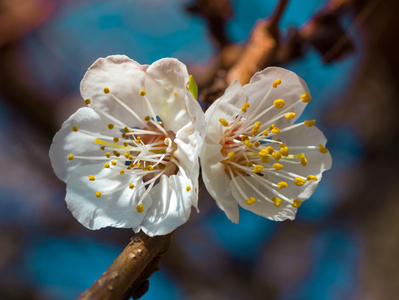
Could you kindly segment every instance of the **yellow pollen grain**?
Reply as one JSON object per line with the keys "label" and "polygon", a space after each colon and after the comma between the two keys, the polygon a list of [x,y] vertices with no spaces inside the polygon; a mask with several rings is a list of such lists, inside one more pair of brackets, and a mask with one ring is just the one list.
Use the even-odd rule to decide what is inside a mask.
{"label": "yellow pollen grain", "polygon": [[99,198],[103,195],[102,194],[100,191],[97,191],[95,194],[96,197]]}
{"label": "yellow pollen grain", "polygon": [[114,167],[117,163],[117,161],[116,160],[112,160],[111,163]]}
{"label": "yellow pollen grain", "polygon": [[190,185],[186,187],[186,191],[189,192],[191,190],[191,186]]}
{"label": "yellow pollen grain", "polygon": [[289,154],[289,148],[286,146],[282,147],[281,147],[280,151],[282,155],[283,156],[288,156]]}
{"label": "yellow pollen grain", "polygon": [[265,129],[262,133],[263,136],[267,136],[268,135],[268,131],[266,130]]}
{"label": "yellow pollen grain", "polygon": [[302,201],[298,199],[294,199],[292,205],[292,207],[297,208],[299,208],[301,206],[302,202]]}
{"label": "yellow pollen grain", "polygon": [[278,189],[282,189],[288,187],[288,184],[285,182],[279,182],[278,185]]}
{"label": "yellow pollen grain", "polygon": [[278,207],[281,205],[281,199],[277,197],[273,198],[272,199],[272,200],[277,208]]}
{"label": "yellow pollen grain", "polygon": [[307,180],[309,181],[314,180],[312,181],[317,181],[318,180],[317,176],[313,175],[308,175]]}
{"label": "yellow pollen grain", "polygon": [[114,124],[111,123],[107,125],[108,129],[112,130],[114,128]]}
{"label": "yellow pollen grain", "polygon": [[109,168],[110,166],[110,164],[109,163],[105,163],[104,166],[104,168]]}
{"label": "yellow pollen grain", "polygon": [[271,154],[274,158],[276,161],[280,160],[282,156],[280,152],[278,151],[276,151]]}
{"label": "yellow pollen grain", "polygon": [[136,210],[139,214],[140,213],[144,212],[144,206],[142,204],[138,204],[140,205],[137,205]]}
{"label": "yellow pollen grain", "polygon": [[303,155],[305,154],[301,154],[300,159],[301,161],[301,165],[305,167],[307,164],[307,160],[305,156]]}
{"label": "yellow pollen grain", "polygon": [[280,129],[276,127],[273,127],[271,130],[271,132],[276,134],[280,134]]}
{"label": "yellow pollen grain", "polygon": [[293,183],[297,186],[303,186],[303,185],[306,181],[306,180],[300,177],[295,177],[295,182]]}
{"label": "yellow pollen grain", "polygon": [[311,98],[310,94],[306,93],[307,94],[302,94],[300,97],[304,103],[307,103],[311,101],[312,100],[312,96]]}
{"label": "yellow pollen grain", "polygon": [[249,205],[250,205],[254,204],[256,200],[255,199],[254,197],[250,197],[250,198],[246,200],[246,204]]}
{"label": "yellow pollen grain", "polygon": [[93,175],[89,175],[88,177],[89,181],[95,181],[95,176]]}
{"label": "yellow pollen grain", "polygon": [[297,113],[291,112],[285,115],[286,120],[287,119],[291,119],[295,118],[296,114]]}
{"label": "yellow pollen grain", "polygon": [[146,95],[146,91],[144,90],[140,90],[139,93],[140,96],[145,96]]}
{"label": "yellow pollen grain", "polygon": [[277,88],[277,86],[281,84],[281,79],[278,79],[274,81],[273,84],[273,88]]}
{"label": "yellow pollen grain", "polygon": [[111,90],[107,87],[105,87],[103,91],[104,91],[105,94],[108,94],[110,91]]}
{"label": "yellow pollen grain", "polygon": [[67,159],[71,161],[74,160],[74,155],[73,154],[69,154],[67,157]]}
{"label": "yellow pollen grain", "polygon": [[328,153],[328,150],[321,144],[319,144],[318,149],[319,147],[319,152],[324,153],[322,154]]}
{"label": "yellow pollen grain", "polygon": [[130,183],[129,186],[130,189],[132,189],[136,186],[134,184]]}
{"label": "yellow pollen grain", "polygon": [[114,137],[113,139],[114,143],[115,143],[119,142],[119,138],[118,137]]}
{"label": "yellow pollen grain", "polygon": [[261,165],[255,165],[253,171],[255,173],[260,173],[263,169],[264,167]]}
{"label": "yellow pollen grain", "polygon": [[275,100],[274,101],[274,106],[278,109],[282,108],[282,106],[283,108],[285,104],[284,99],[277,99]]}
{"label": "yellow pollen grain", "polygon": [[258,147],[262,144],[258,141],[256,141],[254,144],[255,147]]}
{"label": "yellow pollen grain", "polygon": [[251,148],[253,147],[253,143],[250,142],[249,139],[246,139],[244,142],[246,147]]}
{"label": "yellow pollen grain", "polygon": [[315,125],[316,121],[317,120],[305,120],[304,123],[307,127],[311,127]]}
{"label": "yellow pollen grain", "polygon": [[220,118],[219,121],[224,127],[227,127],[229,123],[223,118]]}
{"label": "yellow pollen grain", "polygon": [[123,170],[121,170],[118,172],[122,175],[126,174],[125,173],[125,171]]}
{"label": "yellow pollen grain", "polygon": [[72,126],[72,131],[77,132],[78,132],[78,127],[76,126]]}
{"label": "yellow pollen grain", "polygon": [[227,155],[227,156],[229,160],[229,161],[233,161],[234,160],[235,152],[229,152]]}
{"label": "yellow pollen grain", "polygon": [[105,156],[108,158],[110,158],[111,154],[108,152],[104,154],[106,155]]}
{"label": "yellow pollen grain", "polygon": [[278,163],[274,163],[273,166],[277,171],[282,169],[283,167],[283,165]]}
{"label": "yellow pollen grain", "polygon": [[84,100],[85,104],[85,105],[89,105],[91,102],[91,100],[90,99],[86,99]]}

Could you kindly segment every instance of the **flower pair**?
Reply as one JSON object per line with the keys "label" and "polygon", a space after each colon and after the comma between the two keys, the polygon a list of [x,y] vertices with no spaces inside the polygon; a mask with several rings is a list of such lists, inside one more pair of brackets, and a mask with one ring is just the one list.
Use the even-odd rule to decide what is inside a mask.
{"label": "flower pair", "polygon": [[269,68],[256,74],[249,85],[242,86],[236,80],[204,115],[194,96],[196,92],[192,85],[185,65],[175,59],[168,58],[159,60],[151,65],[141,65],[125,56],[111,56],[96,61],[89,69],[81,83],[81,93],[87,106],[81,108],[66,121],[54,138],[50,151],[50,156],[54,170],[59,178],[67,183],[66,201],[71,212],[80,223],[91,229],[98,229],[106,226],[132,228],[137,232],[141,230],[151,236],[168,234],[188,220],[193,205],[197,209],[198,195],[199,157],[205,185],[220,207],[233,222],[238,222],[238,205],[273,220],[294,219],[297,207],[312,194],[324,170],[330,168],[331,158],[325,147],[326,140],[311,120],[292,125],[311,98],[304,82],[293,73],[280,68]]}

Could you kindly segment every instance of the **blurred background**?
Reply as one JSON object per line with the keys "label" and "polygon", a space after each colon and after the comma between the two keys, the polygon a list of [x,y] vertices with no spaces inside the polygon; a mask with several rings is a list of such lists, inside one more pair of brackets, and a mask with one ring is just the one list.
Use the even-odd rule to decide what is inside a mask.
{"label": "blurred background", "polygon": [[[313,196],[299,208],[296,220],[276,224],[241,209],[239,225],[231,224],[202,187],[199,205],[200,215],[193,211],[189,222],[176,231],[170,249],[163,258],[160,271],[151,276],[149,292],[141,299],[280,299],[284,300],[355,299],[394,299],[399,293],[399,183],[399,121],[398,88],[399,74],[398,19],[399,3],[394,0],[310,0],[306,1],[290,0],[280,22],[281,42],[291,42],[291,55],[274,63],[294,71],[307,82],[313,97],[301,119],[316,119],[328,140],[327,147],[333,156],[333,168],[326,173]],[[56,178],[50,165],[48,151],[53,136],[70,114],[83,105],[79,92],[79,83],[87,69],[97,58],[115,54],[125,54],[142,64],[149,64],[163,57],[175,57],[186,63],[202,87],[207,87],[206,75],[214,68],[221,46],[220,40],[210,33],[211,24],[198,5],[207,1],[163,0],[0,0],[0,299],[74,299],[100,276],[130,241],[133,231],[120,229],[87,230],[72,217],[65,204],[65,185]],[[273,11],[278,0],[230,0],[230,9],[224,18],[225,32],[230,44],[244,44],[257,20],[268,17]],[[308,39],[298,41],[294,38],[299,31]]]}

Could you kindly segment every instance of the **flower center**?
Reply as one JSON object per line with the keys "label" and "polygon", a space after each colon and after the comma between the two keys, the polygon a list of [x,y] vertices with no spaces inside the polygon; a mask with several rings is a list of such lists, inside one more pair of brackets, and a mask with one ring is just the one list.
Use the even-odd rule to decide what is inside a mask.
{"label": "flower center", "polygon": [[[112,135],[96,134],[80,129],[76,126],[72,126],[72,131],[78,132],[96,137],[94,144],[99,145],[101,150],[104,151],[104,156],[75,156],[71,154],[66,157],[70,160],[79,159],[84,159],[104,161],[103,168],[111,170],[111,173],[106,176],[97,178],[93,175],[88,175],[88,180],[91,181],[118,176],[129,176],[131,182],[118,188],[108,192],[96,191],[95,196],[99,198],[106,193],[113,193],[119,190],[126,188],[134,189],[137,185],[144,185],[145,189],[138,201],[137,212],[141,213],[145,210],[143,203],[145,198],[156,183],[158,183],[162,175],[170,176],[178,173],[180,165],[174,154],[178,146],[173,142],[175,138],[175,134],[171,131],[165,129],[162,121],[159,116],[155,115],[154,110],[146,96],[146,92],[142,89],[138,94],[143,97],[151,116],[140,117],[137,113],[114,95],[108,88],[104,88],[104,93],[110,95],[112,99],[133,115],[143,126],[137,127],[130,127],[125,124],[113,116],[93,105],[90,99],[85,100],[86,104],[97,112],[103,115],[112,121],[107,126]],[[186,190],[190,191],[192,187],[188,186]]]}

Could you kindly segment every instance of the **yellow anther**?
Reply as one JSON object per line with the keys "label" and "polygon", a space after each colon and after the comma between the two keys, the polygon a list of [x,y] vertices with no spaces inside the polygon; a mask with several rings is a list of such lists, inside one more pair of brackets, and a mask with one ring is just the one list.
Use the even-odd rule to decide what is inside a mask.
{"label": "yellow anther", "polygon": [[126,174],[125,173],[125,171],[123,170],[121,170],[118,172],[122,175]]}
{"label": "yellow anther", "polygon": [[116,160],[112,160],[111,163],[114,167],[117,163],[117,161]]}
{"label": "yellow anther", "polygon": [[119,142],[119,138],[118,137],[114,137],[113,139],[114,143],[118,143]]}
{"label": "yellow anther", "polygon": [[124,127],[123,131],[124,129],[124,133],[129,133],[130,131],[128,127]]}
{"label": "yellow anther", "polygon": [[221,124],[225,127],[227,127],[229,124],[225,119],[221,118],[219,120]]}
{"label": "yellow anther", "polygon": [[74,160],[74,155],[73,154],[69,154],[67,157],[67,159],[71,161]]}
{"label": "yellow anther", "polygon": [[281,79],[278,79],[274,81],[273,84],[273,88],[277,88],[277,86],[281,84]]}
{"label": "yellow anther", "polygon": [[151,117],[149,116],[147,116],[143,119],[147,122],[149,122],[151,119]]}
{"label": "yellow anther", "polygon": [[253,147],[253,143],[250,142],[249,139],[246,139],[245,142],[244,141],[246,147],[251,148]]}
{"label": "yellow anther", "polygon": [[247,112],[247,108],[251,107],[250,106],[250,104],[248,103],[244,103],[241,109],[243,113],[244,111],[244,113]]}
{"label": "yellow anther", "polygon": [[255,165],[253,171],[255,173],[260,173],[263,169],[264,167],[261,165]]}
{"label": "yellow anther", "polygon": [[109,163],[105,163],[104,166],[104,168],[109,168],[110,166],[110,164]]}
{"label": "yellow anther", "polygon": [[243,104],[243,107],[249,108],[250,106],[250,104],[246,102],[246,103]]}
{"label": "yellow anther", "polygon": [[130,154],[129,152],[125,152],[124,155],[125,158],[129,158]]}
{"label": "yellow anther", "polygon": [[250,205],[254,204],[256,200],[255,199],[254,197],[250,197],[250,198],[246,200],[246,204],[249,205]]}
{"label": "yellow anther", "polygon": [[108,152],[104,154],[106,155],[105,156],[108,158],[110,158],[111,154]]}
{"label": "yellow anther", "polygon": [[284,107],[285,103],[284,104],[284,99],[277,99],[275,100],[274,101],[274,106],[279,109],[283,107]]}
{"label": "yellow anther", "polygon": [[191,190],[191,186],[190,185],[186,187],[186,191],[189,192]]}
{"label": "yellow anther", "polygon": [[278,189],[282,189],[287,187],[289,185],[285,182],[279,182],[278,185]]}
{"label": "yellow anther", "polygon": [[114,128],[114,124],[109,124],[107,125],[108,129],[112,130]]}
{"label": "yellow anther", "polygon": [[254,144],[255,147],[258,147],[262,144],[258,141],[256,141]]}
{"label": "yellow anther", "polygon": [[91,100],[89,99],[85,99],[84,101],[86,105],[89,105],[91,102]]}
{"label": "yellow anther", "polygon": [[136,137],[137,140],[141,140],[141,137],[139,136]]}
{"label": "yellow anther", "polygon": [[145,96],[146,95],[146,91],[144,90],[140,90],[139,93],[140,96]]}
{"label": "yellow anther", "polygon": [[138,169],[139,168],[141,167],[141,163],[139,161],[137,164]]}
{"label": "yellow anther", "polygon": [[323,153],[324,154],[328,152],[328,150],[321,144],[319,144],[318,149],[319,147],[319,152]]}
{"label": "yellow anther", "polygon": [[255,122],[254,126],[260,127],[261,126],[261,122],[260,121],[256,121],[258,122]]}
{"label": "yellow anther", "polygon": [[277,171],[282,169],[283,167],[283,165],[278,163],[274,163],[273,166]]}
{"label": "yellow anther", "polygon": [[281,205],[281,199],[277,197],[273,198],[272,199],[272,200],[277,208],[278,207]]}
{"label": "yellow anther", "polygon": [[252,130],[252,135],[254,135],[254,136],[258,134],[259,132],[259,127],[254,126]]}
{"label": "yellow anther", "polygon": [[147,168],[147,170],[151,171],[152,170],[155,168],[151,165],[148,165]]}
{"label": "yellow anther", "polygon": [[265,149],[269,154],[271,154],[275,151],[273,147],[269,146]]}
{"label": "yellow anther", "polygon": [[282,156],[280,152],[278,151],[276,151],[271,154],[274,158],[276,161],[280,160]]}
{"label": "yellow anther", "polygon": [[296,114],[297,113],[291,112],[285,115],[286,120],[287,119],[291,119],[295,118]]}
{"label": "yellow anther", "polygon": [[142,204],[138,204],[140,205],[137,205],[136,209],[138,213],[140,213],[144,212],[144,206]]}
{"label": "yellow anther", "polygon": [[89,181],[95,181],[95,176],[91,175],[88,176]]}
{"label": "yellow anther", "polygon": [[289,148],[286,146],[282,147],[281,147],[280,151],[282,155],[283,156],[288,156],[289,154]]}
{"label": "yellow anther", "polygon": [[241,142],[242,140],[244,143],[244,141],[249,139],[249,137],[245,135],[244,135],[239,138],[241,138]]}
{"label": "yellow anther", "polygon": [[227,155],[228,159],[231,161],[233,161],[234,160],[235,152],[229,152]]}
{"label": "yellow anther", "polygon": [[304,123],[307,127],[312,127],[314,124],[315,126],[316,120],[305,120]]}
{"label": "yellow anther", "polygon": [[302,201],[298,199],[294,199],[292,205],[292,207],[297,208],[299,208],[301,206],[302,202]]}
{"label": "yellow anther", "polygon": [[268,131],[266,130],[265,129],[262,133],[263,136],[267,136],[268,135]]}
{"label": "yellow anther", "polygon": [[118,151],[114,150],[113,152],[114,156],[119,157],[120,157],[120,153]]}
{"label": "yellow anther", "polygon": [[107,87],[105,87],[103,91],[104,91],[105,94],[108,94],[110,91],[111,90]]}
{"label": "yellow anther", "polygon": [[302,166],[306,166],[307,164],[307,160],[304,154],[302,153],[300,157],[301,163]]}
{"label": "yellow anther", "polygon": [[72,131],[77,132],[78,131],[78,127],[76,126],[72,126]]}
{"label": "yellow anther", "polygon": [[276,127],[273,127],[271,130],[271,132],[276,134],[280,134],[280,129]]}
{"label": "yellow anther", "polygon": [[178,92],[177,91],[173,91],[175,92],[173,93],[175,98],[176,100],[178,96]]}
{"label": "yellow anther", "polygon": [[103,195],[102,194],[100,191],[97,191],[95,194],[96,197],[99,198]]}
{"label": "yellow anther", "polygon": [[246,166],[251,167],[253,166],[253,163],[249,161],[249,162],[246,163]]}
{"label": "yellow anther", "polygon": [[314,180],[312,181],[317,181],[318,180],[317,176],[313,175],[308,175],[307,180],[309,181]]}
{"label": "yellow anther", "polygon": [[307,103],[311,101],[312,100],[312,96],[311,98],[310,94],[307,93],[300,96],[300,97],[304,103]]}
{"label": "yellow anther", "polygon": [[270,160],[270,156],[265,156],[267,157],[260,157],[260,161],[265,164],[266,162],[267,164]]}
{"label": "yellow anther", "polygon": [[306,180],[300,177],[295,177],[295,182],[293,183],[297,186],[303,186],[303,185],[306,181]]}
{"label": "yellow anther", "polygon": [[100,149],[104,151],[105,150],[105,146],[101,146]]}
{"label": "yellow anther", "polygon": [[160,149],[159,152],[161,154],[166,154],[166,149]]}
{"label": "yellow anther", "polygon": [[130,189],[132,189],[136,186],[134,184],[130,183],[129,186]]}
{"label": "yellow anther", "polygon": [[[279,144],[281,148],[282,148],[286,147],[286,143],[282,143],[282,142]],[[276,140],[280,140],[281,141],[280,139],[276,139]]]}

